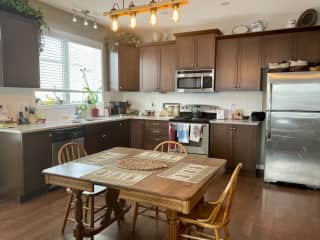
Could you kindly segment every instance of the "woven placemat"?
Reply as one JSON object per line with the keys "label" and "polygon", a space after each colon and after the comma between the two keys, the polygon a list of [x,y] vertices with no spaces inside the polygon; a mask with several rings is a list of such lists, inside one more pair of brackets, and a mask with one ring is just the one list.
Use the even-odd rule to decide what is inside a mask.
{"label": "woven placemat", "polygon": [[131,170],[139,170],[148,171],[160,169],[165,168],[166,168],[169,166],[165,163],[160,161],[149,159],[140,159],[132,157],[131,158],[127,158],[121,159],[117,161],[117,166],[120,168]]}
{"label": "woven placemat", "polygon": [[158,176],[178,181],[188,182],[191,183],[195,183],[195,184],[200,182],[208,176],[212,174],[217,168],[215,167],[196,164],[184,163],[180,163],[175,166],[158,174]]}
{"label": "woven placemat", "polygon": [[129,155],[128,154],[120,153],[115,153],[107,150],[105,151],[94,154],[84,157],[73,161],[75,162],[87,164],[91,165],[104,166],[112,163],[115,161],[125,157]]}
{"label": "woven placemat", "polygon": [[184,156],[186,155],[174,153],[169,153],[153,151],[145,151],[141,153],[134,156],[135,158],[144,159],[149,159],[156,160],[168,163],[174,163],[179,161],[186,157]]}

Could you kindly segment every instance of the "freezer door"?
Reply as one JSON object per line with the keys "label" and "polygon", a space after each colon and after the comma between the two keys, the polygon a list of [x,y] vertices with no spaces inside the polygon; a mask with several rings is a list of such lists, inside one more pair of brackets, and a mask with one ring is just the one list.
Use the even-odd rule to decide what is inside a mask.
{"label": "freezer door", "polygon": [[313,73],[308,72],[306,73],[286,73],[270,74],[268,75],[267,94],[267,110],[295,111],[320,111],[320,73]]}
{"label": "freezer door", "polygon": [[267,129],[266,140],[265,178],[266,181],[270,182],[281,181],[302,184],[319,188],[320,186],[320,113],[307,113],[285,112],[270,112],[268,116],[270,124]]}

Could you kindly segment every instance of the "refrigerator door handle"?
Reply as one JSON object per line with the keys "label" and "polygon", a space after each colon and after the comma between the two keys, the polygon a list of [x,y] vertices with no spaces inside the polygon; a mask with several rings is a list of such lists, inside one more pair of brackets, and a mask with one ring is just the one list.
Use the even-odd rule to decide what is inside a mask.
{"label": "refrigerator door handle", "polygon": [[267,141],[271,141],[271,111],[267,111],[267,115],[266,128],[266,137]]}

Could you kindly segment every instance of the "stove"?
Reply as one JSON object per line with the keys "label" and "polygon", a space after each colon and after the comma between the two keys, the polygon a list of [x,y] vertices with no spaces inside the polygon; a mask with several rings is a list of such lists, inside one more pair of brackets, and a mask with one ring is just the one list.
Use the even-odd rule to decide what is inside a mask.
{"label": "stove", "polygon": [[209,123],[210,120],[216,119],[216,113],[200,112],[195,112],[197,113],[191,112],[181,112],[179,117],[176,117],[170,120],[171,122],[175,122],[192,123]]}

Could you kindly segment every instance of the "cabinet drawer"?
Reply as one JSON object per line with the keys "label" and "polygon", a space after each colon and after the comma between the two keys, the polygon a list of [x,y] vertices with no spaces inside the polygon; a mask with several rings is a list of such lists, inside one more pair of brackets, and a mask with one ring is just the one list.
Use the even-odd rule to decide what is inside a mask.
{"label": "cabinet drawer", "polygon": [[158,121],[150,120],[146,120],[145,123],[145,129],[155,128],[158,129],[158,128],[165,129],[168,131],[168,121]]}
{"label": "cabinet drawer", "polygon": [[144,135],[145,137],[149,136],[153,136],[155,137],[159,136],[168,137],[168,129],[166,128],[145,128],[144,131]]}
{"label": "cabinet drawer", "polygon": [[168,139],[168,137],[166,136],[145,136],[144,141],[144,149],[151,150],[152,150],[160,143],[164,141],[167,141]]}

